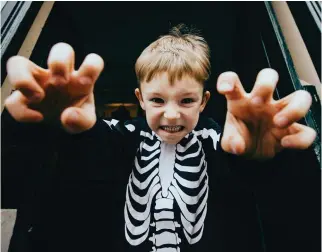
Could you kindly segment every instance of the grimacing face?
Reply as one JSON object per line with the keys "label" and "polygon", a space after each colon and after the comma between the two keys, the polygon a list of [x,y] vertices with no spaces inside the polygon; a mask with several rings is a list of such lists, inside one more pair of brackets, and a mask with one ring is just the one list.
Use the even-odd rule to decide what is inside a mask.
{"label": "grimacing face", "polygon": [[207,91],[203,94],[203,85],[190,76],[185,75],[179,80],[175,80],[172,86],[169,82],[167,73],[161,73],[154,78],[149,82],[142,82],[139,89],[134,90],[137,97],[143,110],[145,110],[147,122],[150,128],[165,142],[171,144],[176,144],[195,128],[199,119],[199,115],[204,109],[206,104],[210,97],[210,93]]}

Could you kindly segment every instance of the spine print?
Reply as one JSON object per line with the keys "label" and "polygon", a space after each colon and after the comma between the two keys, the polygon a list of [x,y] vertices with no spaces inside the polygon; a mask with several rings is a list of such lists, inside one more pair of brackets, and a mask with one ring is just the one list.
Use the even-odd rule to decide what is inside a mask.
{"label": "spine print", "polygon": [[[205,217],[207,213],[208,185],[207,164],[201,142],[196,135],[190,135],[183,144],[171,145],[159,141],[150,136],[146,136],[146,141],[141,142],[134,163],[134,168],[130,176],[126,192],[126,202],[124,211],[125,219],[125,235],[127,240],[131,245],[136,246],[147,240],[152,242],[152,252],[179,252],[183,237],[179,237],[179,233],[183,233],[186,241],[190,244],[197,243],[201,238],[203,234]],[[176,214],[181,217],[175,221],[175,206],[176,208]]]}

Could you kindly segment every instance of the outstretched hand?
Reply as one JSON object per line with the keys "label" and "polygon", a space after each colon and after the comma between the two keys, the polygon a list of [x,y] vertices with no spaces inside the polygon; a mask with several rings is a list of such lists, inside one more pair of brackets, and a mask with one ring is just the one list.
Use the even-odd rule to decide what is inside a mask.
{"label": "outstretched hand", "polygon": [[273,157],[284,148],[305,149],[309,147],[313,142],[316,136],[316,132],[311,128],[300,124],[296,122],[305,116],[309,109],[312,101],[309,93],[305,91],[297,91],[287,96],[280,100],[273,100],[273,93],[278,81],[278,75],[276,71],[272,69],[264,69],[258,75],[253,89],[250,93],[246,93],[237,75],[232,72],[226,72],[220,75],[218,79],[217,86],[218,92],[226,96],[227,102],[227,113],[221,145],[224,151],[234,154],[247,156],[253,159],[265,159]]}
{"label": "outstretched hand", "polygon": [[52,47],[48,57],[48,69],[43,69],[27,59],[20,56],[15,56],[9,59],[7,66],[8,77],[10,82],[16,90],[5,100],[5,105],[14,119],[20,122],[40,122],[44,120],[55,121],[61,122],[61,124],[66,131],[72,133],[79,133],[89,129],[95,124],[96,120],[95,108],[93,91],[94,85],[99,75],[103,69],[104,63],[101,57],[95,54],[90,54],[86,57],[78,70],[74,70],[75,54],[73,49],[70,45],[63,43],[58,43]]}

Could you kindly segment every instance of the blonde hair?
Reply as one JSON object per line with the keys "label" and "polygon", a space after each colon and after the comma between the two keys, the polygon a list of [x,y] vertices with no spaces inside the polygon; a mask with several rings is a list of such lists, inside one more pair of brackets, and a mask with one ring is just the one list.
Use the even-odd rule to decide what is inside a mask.
{"label": "blonde hair", "polygon": [[158,74],[165,72],[169,73],[168,74],[170,84],[172,84],[175,79],[181,79],[183,75],[188,75],[194,78],[199,82],[203,84],[209,78],[210,72],[210,52],[209,47],[204,38],[197,34],[195,30],[188,29],[183,23],[170,30],[169,34],[162,36],[157,40],[149,45],[141,54],[137,60],[135,66],[135,71],[139,84],[144,81],[149,82]]}

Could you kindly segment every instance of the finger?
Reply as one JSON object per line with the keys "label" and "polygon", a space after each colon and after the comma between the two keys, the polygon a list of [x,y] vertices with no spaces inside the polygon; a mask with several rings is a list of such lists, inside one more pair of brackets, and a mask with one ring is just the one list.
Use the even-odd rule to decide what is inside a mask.
{"label": "finger", "polygon": [[98,55],[93,53],[88,55],[87,55],[79,69],[75,74],[76,78],[76,82],[73,84],[76,85],[75,91],[76,90],[81,94],[87,94],[91,92],[92,92],[95,83],[98,78],[104,67],[104,62],[102,58]]}
{"label": "finger", "polygon": [[6,107],[8,111],[15,120],[19,122],[39,122],[43,120],[43,115],[39,112],[31,109],[26,105],[28,102],[26,97],[18,90],[16,90],[6,99],[5,104]]}
{"label": "finger", "polygon": [[241,83],[237,74],[233,72],[226,72],[221,74],[218,78],[217,84],[217,88],[218,92],[226,96],[227,99],[230,100],[240,99],[246,95],[246,93]]}
{"label": "finger", "polygon": [[9,59],[7,63],[7,70],[9,81],[12,85],[14,89],[19,89],[22,93],[28,100],[35,101],[41,101],[45,95],[44,91],[37,81],[37,79],[45,78],[49,75],[46,70],[39,67],[27,59],[21,56],[14,56]]}
{"label": "finger", "polygon": [[75,55],[73,48],[69,45],[65,43],[58,43],[53,46],[49,54],[48,60],[47,62],[52,76],[50,82],[54,85],[64,85],[68,83],[69,82],[71,73],[74,71],[74,67]]}
{"label": "finger", "polygon": [[306,91],[302,90],[298,91],[297,91],[290,95],[284,98],[276,103],[277,110],[281,110],[274,116],[273,120],[276,126],[282,128],[290,126],[292,123],[296,122],[305,116],[309,109],[311,105],[312,101],[311,95]]}
{"label": "finger", "polygon": [[85,103],[82,107],[83,108],[75,107],[70,107],[64,110],[61,116],[61,120],[62,124],[66,131],[73,134],[80,133],[84,131],[88,130],[93,127],[96,121],[95,106],[94,107],[93,94],[90,99],[93,101],[89,101]]}
{"label": "finger", "polygon": [[305,149],[312,145],[316,137],[316,131],[309,127],[299,124],[296,123],[298,130],[296,133],[289,135],[286,136],[281,139],[281,144],[284,148],[301,149]]}
{"label": "finger", "polygon": [[222,147],[224,151],[232,154],[239,155],[244,154],[246,150],[246,144],[244,139],[240,134],[238,130],[231,121],[230,123],[229,120],[229,115],[227,115],[227,119],[226,121],[222,139],[221,144]]}
{"label": "finger", "polygon": [[255,84],[251,93],[251,102],[256,105],[261,105],[269,101],[273,98],[273,93],[276,87],[276,85],[278,81],[278,74],[275,70],[268,68],[261,71],[260,71],[257,77]]}

